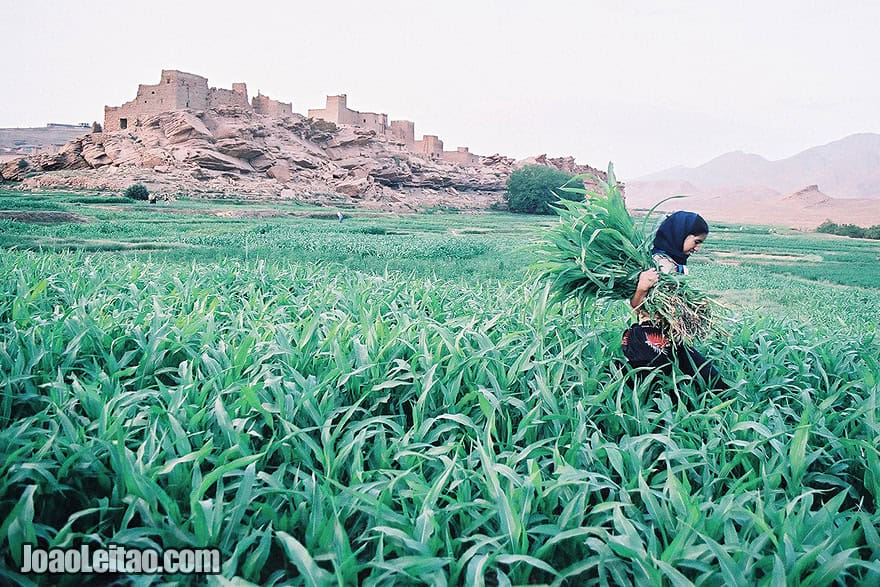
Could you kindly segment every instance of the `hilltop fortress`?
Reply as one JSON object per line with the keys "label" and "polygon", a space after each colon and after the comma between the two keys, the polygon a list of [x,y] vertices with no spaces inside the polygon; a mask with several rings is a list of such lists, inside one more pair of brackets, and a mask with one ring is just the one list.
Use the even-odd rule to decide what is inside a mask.
{"label": "hilltop fortress", "polygon": [[230,89],[209,87],[207,78],[176,70],[163,70],[157,84],[139,85],[135,99],[118,106],[105,106],[103,127],[79,134],[57,149],[14,154],[10,160],[0,163],[0,182],[15,184],[15,189],[75,188],[119,193],[134,183],[142,183],[154,194],[172,197],[178,193],[195,197],[293,200],[320,205],[403,211],[415,211],[434,207],[477,210],[502,205],[508,177],[517,168],[533,162],[573,174],[589,173],[603,179],[604,174],[569,157],[548,158],[545,154],[518,160],[499,154],[480,156],[463,147],[446,152],[438,135],[416,136],[413,121],[391,119],[384,113],[362,112],[349,108],[346,95],[327,96],[324,108],[307,110],[308,116],[294,111],[293,104],[279,101],[259,93],[251,98],[245,83],[234,83]]}
{"label": "hilltop fortress", "polygon": [[374,131],[378,134],[395,139],[404,144],[407,149],[414,153],[467,165],[479,163],[479,156],[469,152],[469,147],[460,147],[455,151],[444,151],[443,142],[435,135],[424,135],[420,141],[415,139],[414,122],[406,120],[392,120],[389,126],[387,114],[355,111],[347,108],[347,94],[327,96],[325,109],[308,109],[308,117],[328,121],[338,125],[345,124],[366,128]]}
{"label": "hilltop fortress", "polygon": [[104,106],[104,132],[110,132],[139,126],[147,119],[159,113],[189,109],[196,110],[203,110],[234,106],[253,109],[256,113],[276,117],[293,115],[292,104],[279,102],[259,94],[249,104],[246,83],[234,83],[232,90],[213,88],[209,88],[207,78],[175,70],[162,70],[160,84],[152,85],[139,85],[136,98],[118,107]]}
{"label": "hilltop fortress", "polygon": [[[140,126],[148,119],[162,112],[185,110],[202,110],[235,107],[250,109],[255,113],[276,118],[282,118],[294,115],[292,104],[274,100],[259,93],[249,103],[246,83],[234,83],[232,89],[213,88],[208,86],[208,78],[175,70],[163,70],[158,85],[139,85],[135,99],[120,106],[104,106],[104,132],[110,132]],[[388,114],[356,111],[348,108],[346,94],[327,97],[324,109],[308,109],[308,117],[329,122],[338,125],[347,125],[372,130],[377,134],[400,143],[409,151],[433,159],[439,159],[465,165],[479,164],[480,157],[469,152],[469,147],[460,147],[454,151],[444,151],[443,142],[435,135],[425,135],[419,140],[415,139],[415,123],[407,120],[392,120],[389,125]]]}

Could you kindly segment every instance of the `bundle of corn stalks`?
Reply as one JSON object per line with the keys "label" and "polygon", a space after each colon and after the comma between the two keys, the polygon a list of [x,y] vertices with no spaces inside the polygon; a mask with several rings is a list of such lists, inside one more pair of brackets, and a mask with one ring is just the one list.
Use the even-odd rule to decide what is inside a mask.
{"label": "bundle of corn stalks", "polygon": [[[651,252],[653,237],[644,230],[653,210],[638,227],[627,210],[610,164],[606,180],[594,177],[601,189],[600,193],[578,188],[562,187],[563,191],[584,195],[584,201],[560,200],[556,205],[560,221],[558,225],[548,231],[538,246],[543,258],[534,264],[540,278],[550,281],[558,301],[574,296],[582,305],[601,299],[628,300],[635,294],[640,272],[655,267]],[[673,340],[682,343],[707,334],[715,327],[712,310],[713,302],[703,293],[691,286],[683,276],[660,273],[660,280],[649,292],[640,310],[654,317]],[[582,175],[575,177],[572,181],[587,177]]]}

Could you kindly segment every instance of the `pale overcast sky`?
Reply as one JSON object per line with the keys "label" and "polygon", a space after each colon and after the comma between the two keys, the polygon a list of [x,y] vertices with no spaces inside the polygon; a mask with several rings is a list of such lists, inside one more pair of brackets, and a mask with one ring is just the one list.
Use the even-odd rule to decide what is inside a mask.
{"label": "pale overcast sky", "polygon": [[463,145],[480,154],[575,156],[579,162],[602,168],[611,160],[624,180],[680,164],[693,167],[727,151],[743,150],[776,159],[859,132],[880,132],[880,74],[880,1],[621,1],[419,0],[255,1],[0,0],[0,45],[5,62],[0,89],[0,127],[42,126],[49,122],[102,122],[104,105],[119,105],[134,98],[138,83],[158,84],[161,69],[176,69],[205,76],[212,87],[230,88],[233,82],[246,81],[250,95],[261,93],[293,104],[296,113],[323,107],[326,94],[347,93],[350,108],[416,121],[416,134],[438,134],[448,150]]}

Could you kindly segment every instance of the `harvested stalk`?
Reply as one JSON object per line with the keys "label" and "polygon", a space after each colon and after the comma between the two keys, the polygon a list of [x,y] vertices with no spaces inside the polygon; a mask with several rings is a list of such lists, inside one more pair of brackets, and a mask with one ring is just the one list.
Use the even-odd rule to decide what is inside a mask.
{"label": "harvested stalk", "polygon": [[[547,232],[538,247],[542,257],[534,266],[540,278],[551,282],[557,302],[574,296],[582,305],[603,299],[628,300],[635,294],[640,272],[655,266],[651,253],[652,238],[645,230],[645,223],[638,227],[628,212],[614,176],[613,167],[609,165],[607,181],[594,177],[601,189],[599,193],[579,188],[561,187],[562,191],[584,195],[584,201],[560,200],[555,207],[559,215],[559,224]],[[702,292],[692,287],[684,276],[661,273],[659,281],[649,292],[640,310],[657,317],[657,321],[674,341],[682,342],[706,335],[714,328],[712,301]],[[572,181],[586,177],[576,176]]]}

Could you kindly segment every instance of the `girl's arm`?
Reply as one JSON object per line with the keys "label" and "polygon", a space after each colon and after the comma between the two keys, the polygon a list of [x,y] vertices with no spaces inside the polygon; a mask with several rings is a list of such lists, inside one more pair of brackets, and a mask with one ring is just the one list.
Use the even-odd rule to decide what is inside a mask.
{"label": "girl's arm", "polygon": [[638,310],[642,304],[643,304],[648,292],[659,280],[659,275],[657,269],[650,269],[640,272],[636,291],[630,301],[630,305],[634,310]]}

